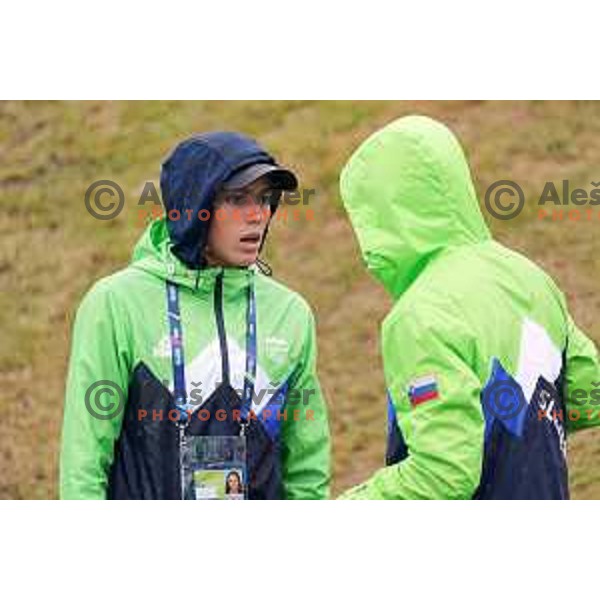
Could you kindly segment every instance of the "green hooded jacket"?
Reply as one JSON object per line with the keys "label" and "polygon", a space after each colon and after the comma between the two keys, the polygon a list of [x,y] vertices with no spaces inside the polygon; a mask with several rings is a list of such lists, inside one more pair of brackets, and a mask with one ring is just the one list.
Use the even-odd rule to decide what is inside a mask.
{"label": "green hooded jacket", "polygon": [[399,119],[369,137],[350,158],[341,175],[341,195],[358,239],[366,267],[396,301],[382,326],[382,349],[388,397],[388,437],[387,466],[341,497],[355,499],[568,498],[566,431],[599,424],[600,372],[596,347],[572,322],[562,293],[547,274],[523,256],[495,242],[484,222],[465,157],[456,138],[446,127],[428,117],[412,116]]}
{"label": "green hooded jacket", "polygon": [[[189,269],[172,252],[165,220],[157,220],[148,227],[135,249],[130,266],[97,282],[84,298],[76,315],[67,383],[60,465],[60,496],[67,499],[100,499],[110,497],[111,476],[124,478],[128,497],[143,498],[177,497],[179,486],[175,446],[176,423],[168,417],[174,387],[165,284],[167,278],[179,285],[188,400],[197,412],[222,380],[222,361],[215,322],[215,302],[222,305],[233,389],[241,390],[244,384],[247,289],[252,280],[255,286],[257,321],[257,369],[253,410],[272,438],[272,452],[277,451],[278,464],[274,466],[282,491],[276,496],[289,499],[322,499],[328,495],[330,448],[326,409],[317,377],[315,327],[312,311],[301,296],[252,267]],[[222,298],[214,297],[217,278],[222,277]],[[121,475],[113,473],[116,453],[120,456]],[[104,382],[90,394],[97,382]]]}

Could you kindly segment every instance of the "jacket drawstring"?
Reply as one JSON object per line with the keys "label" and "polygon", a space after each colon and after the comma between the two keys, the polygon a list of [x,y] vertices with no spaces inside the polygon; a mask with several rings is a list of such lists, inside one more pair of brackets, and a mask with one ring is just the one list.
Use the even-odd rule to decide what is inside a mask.
{"label": "jacket drawstring", "polygon": [[273,272],[272,268],[271,267],[267,262],[260,258],[257,258],[256,262],[257,266],[261,272],[263,274],[267,276],[272,276]]}

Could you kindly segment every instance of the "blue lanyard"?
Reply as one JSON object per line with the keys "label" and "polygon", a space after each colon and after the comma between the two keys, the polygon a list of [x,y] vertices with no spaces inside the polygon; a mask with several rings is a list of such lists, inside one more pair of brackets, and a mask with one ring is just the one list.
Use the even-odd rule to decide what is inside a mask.
{"label": "blue lanyard", "polygon": [[[181,320],[179,297],[179,288],[174,282],[166,281],[167,311],[169,324],[174,388],[175,405],[179,412],[179,420],[186,423],[189,419],[189,415],[186,410],[187,404],[187,396],[185,378],[185,367],[183,343],[183,330]],[[248,287],[248,292],[246,322],[247,327],[246,334],[246,371],[244,377],[244,385],[242,399],[242,419],[247,419],[251,406],[254,391],[257,365],[256,356],[256,304],[253,280]],[[223,381],[229,380],[229,373],[223,373]],[[227,353],[227,348],[225,343],[221,351]],[[229,361],[224,361],[225,365]]]}
{"label": "blue lanyard", "polygon": [[257,366],[256,365],[256,306],[254,286],[253,281],[248,288],[247,311],[246,320],[247,324],[246,343],[246,367],[244,377],[244,385],[242,399],[242,416],[245,421],[250,411],[254,393]]}
{"label": "blue lanyard", "polygon": [[180,421],[185,421],[189,418],[186,409],[186,401],[187,395],[186,391],[184,361],[183,336],[181,321],[179,301],[179,291],[177,285],[171,281],[167,281],[167,310],[170,332],[170,340],[174,385],[174,391],[175,405],[179,412],[179,417]]}

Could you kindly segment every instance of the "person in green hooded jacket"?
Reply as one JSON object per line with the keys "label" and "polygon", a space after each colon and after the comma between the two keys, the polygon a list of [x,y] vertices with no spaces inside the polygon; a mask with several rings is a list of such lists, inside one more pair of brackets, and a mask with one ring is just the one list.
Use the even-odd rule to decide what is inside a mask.
{"label": "person in green hooded jacket", "polygon": [[130,266],[97,282],[84,298],[76,315],[67,383],[60,464],[60,495],[67,499],[198,499],[223,497],[232,471],[240,477],[239,488],[248,499],[321,499],[327,497],[330,472],[330,446],[326,407],[317,376],[314,314],[303,298],[260,270],[259,254],[283,191],[297,188],[296,175],[281,166],[253,140],[235,132],[216,132],[194,136],[180,143],[161,166],[161,190],[166,216],[151,223],[136,246]]}
{"label": "person in green hooded jacket", "polygon": [[565,298],[551,278],[530,260],[493,240],[482,216],[468,166],[458,140],[444,125],[424,116],[410,116],[396,120],[365,140],[346,164],[340,179],[341,194],[368,269],[385,287],[396,303],[382,324],[382,350],[388,398],[388,436],[386,466],[340,497],[347,499],[518,499],[569,498],[566,435],[571,431],[599,424],[600,372],[597,348],[572,321]]}

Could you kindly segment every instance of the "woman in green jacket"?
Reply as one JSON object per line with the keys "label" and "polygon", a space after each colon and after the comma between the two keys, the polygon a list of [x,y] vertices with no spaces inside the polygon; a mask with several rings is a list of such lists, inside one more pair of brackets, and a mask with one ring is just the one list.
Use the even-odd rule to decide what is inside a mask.
{"label": "woman in green jacket", "polygon": [[152,222],[137,245],[130,266],[96,283],[83,300],[76,316],[67,384],[60,467],[61,498],[195,499],[224,497],[227,474],[234,470],[246,480],[240,482],[247,498],[325,498],[328,494],[330,447],[326,409],[316,373],[316,350],[314,316],[304,299],[257,269],[258,257],[282,191],[298,187],[294,173],[282,168],[253,140],[237,133],[219,132],[195,136],[179,144],[162,166],[161,189],[167,217]]}

